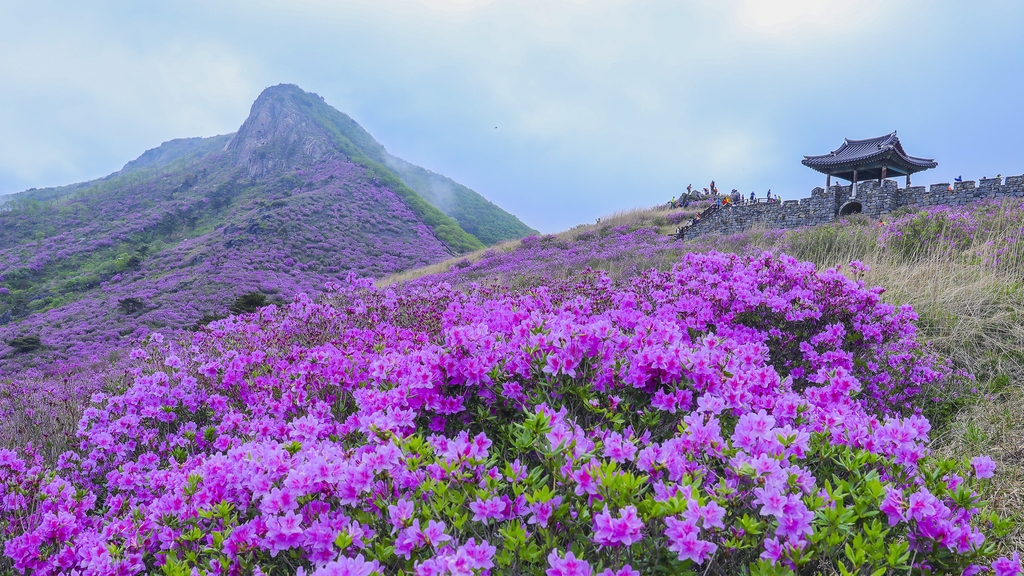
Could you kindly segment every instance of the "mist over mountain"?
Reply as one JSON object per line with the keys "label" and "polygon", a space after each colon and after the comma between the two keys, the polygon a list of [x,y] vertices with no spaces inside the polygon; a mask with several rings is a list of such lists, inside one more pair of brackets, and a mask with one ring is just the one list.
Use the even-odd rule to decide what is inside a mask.
{"label": "mist over mountain", "polygon": [[[290,84],[267,88],[254,102],[249,116],[235,134],[173,140],[148,151],[106,178],[67,186],[26,191],[7,198],[0,211],[0,373],[60,359],[82,362],[101,357],[120,343],[157,331],[184,329],[202,319],[225,314],[230,304],[244,294],[258,293],[272,301],[286,301],[299,292],[316,292],[350,274],[375,277],[436,261],[535,231],[475,192],[447,178],[393,156],[351,118],[327,105],[320,97]],[[39,346],[21,346],[26,340],[37,337]]]}

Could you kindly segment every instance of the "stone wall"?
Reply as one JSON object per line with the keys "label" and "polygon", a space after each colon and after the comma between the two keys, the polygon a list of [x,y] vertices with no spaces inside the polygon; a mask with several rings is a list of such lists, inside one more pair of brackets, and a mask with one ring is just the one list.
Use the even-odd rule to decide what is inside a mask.
{"label": "stone wall", "polygon": [[919,186],[900,188],[894,180],[885,180],[881,185],[876,181],[858,182],[856,198],[852,196],[851,186],[832,185],[826,190],[820,187],[813,188],[810,198],[780,202],[731,205],[707,213],[701,221],[684,229],[685,237],[696,237],[711,234],[733,234],[755,227],[784,229],[822,224],[836,221],[842,211],[860,212],[874,218],[880,218],[904,206],[962,205],[984,199],[1008,197],[1024,198],[1024,176],[1014,176],[1003,179],[994,178],[982,179],[976,186],[974,181],[933,184],[929,187]]}

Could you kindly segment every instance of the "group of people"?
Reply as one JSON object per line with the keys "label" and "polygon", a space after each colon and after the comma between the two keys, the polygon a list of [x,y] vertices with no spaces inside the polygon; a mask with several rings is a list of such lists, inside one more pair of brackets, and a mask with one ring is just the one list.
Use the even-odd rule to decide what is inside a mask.
{"label": "group of people", "polygon": [[[694,191],[692,184],[687,186],[686,193],[680,196],[678,200],[674,197],[667,203],[670,208],[687,208],[691,201],[707,199],[713,200],[714,205],[719,207],[736,205],[755,204],[759,202],[755,192],[751,192],[748,199],[736,189],[725,195],[720,195],[716,183],[712,180],[709,187],[705,187],[702,191]],[[770,203],[779,201],[778,195],[773,195],[770,189],[766,192],[765,201]]]}

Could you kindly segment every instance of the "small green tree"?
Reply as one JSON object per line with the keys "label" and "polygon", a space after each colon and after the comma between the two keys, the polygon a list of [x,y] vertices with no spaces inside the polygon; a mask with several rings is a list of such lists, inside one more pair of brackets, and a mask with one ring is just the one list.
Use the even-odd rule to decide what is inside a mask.
{"label": "small green tree", "polygon": [[241,314],[254,312],[262,307],[267,306],[267,298],[262,292],[254,291],[239,296],[229,308],[231,314]]}
{"label": "small green tree", "polygon": [[30,352],[38,349],[42,347],[40,336],[32,335],[30,336],[26,336],[18,337],[8,340],[7,344],[13,348],[15,352],[20,354]]}
{"label": "small green tree", "polygon": [[118,300],[118,308],[122,310],[126,314],[132,315],[141,312],[145,309],[145,303],[140,299],[132,297],[121,299]]}
{"label": "small green tree", "polygon": [[123,253],[118,256],[115,261],[115,270],[118,272],[122,272],[128,270],[134,270],[140,268],[143,259],[138,255]]}

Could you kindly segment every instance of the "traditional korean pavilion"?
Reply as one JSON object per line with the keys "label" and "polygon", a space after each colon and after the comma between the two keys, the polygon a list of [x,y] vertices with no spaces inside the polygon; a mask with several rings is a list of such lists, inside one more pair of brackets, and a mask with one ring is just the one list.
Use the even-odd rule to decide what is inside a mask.
{"label": "traditional korean pavilion", "polygon": [[857,182],[876,179],[880,182],[888,177],[899,176],[906,176],[906,185],[910,186],[910,174],[937,167],[937,163],[932,159],[918,158],[906,154],[895,131],[890,134],[874,138],[859,140],[844,139],[844,143],[836,150],[826,155],[804,157],[802,164],[817,171],[827,175],[826,188],[831,185],[831,177],[850,181],[855,195]]}

